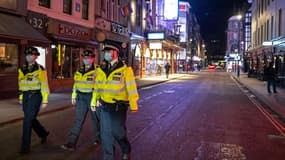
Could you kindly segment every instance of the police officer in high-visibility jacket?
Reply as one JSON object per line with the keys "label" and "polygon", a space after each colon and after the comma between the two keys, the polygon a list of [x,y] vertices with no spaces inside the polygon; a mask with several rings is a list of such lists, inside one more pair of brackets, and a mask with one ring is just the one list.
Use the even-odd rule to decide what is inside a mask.
{"label": "police officer in high-visibility jacket", "polygon": [[94,64],[95,59],[95,55],[92,50],[85,50],[82,55],[83,59],[83,64],[81,68],[77,71],[75,73],[74,78],[74,82],[72,96],[72,104],[77,106],[76,107],[76,115],[75,120],[73,126],[70,131],[68,136],[68,140],[66,144],[62,145],[61,144],[61,148],[66,150],[73,151],[76,149],[76,144],[83,124],[86,118],[86,117],[89,110],[93,124],[94,134],[94,139],[93,143],[94,145],[98,145],[100,141],[99,120],[97,115],[96,112],[91,111],[90,104],[94,87],[94,81],[96,74],[96,68]]}
{"label": "police officer in high-visibility jacket", "polygon": [[23,107],[24,116],[23,123],[23,129],[21,149],[20,154],[30,153],[30,147],[32,130],[33,128],[36,133],[41,139],[41,143],[45,143],[49,134],[49,133],[40,123],[36,118],[39,111],[41,107],[46,109],[48,102],[49,89],[47,77],[47,73],[43,66],[39,65],[36,61],[37,58],[40,54],[37,48],[29,47],[25,52],[26,57],[26,61],[25,65],[18,70],[18,78],[19,94],[20,92],[19,98],[19,102]]}
{"label": "police officer in high-visibility jacket", "polygon": [[136,112],[138,109],[137,100],[138,102],[139,96],[137,90],[135,79],[131,68],[126,66],[121,60],[118,60],[118,55],[119,49],[114,45],[106,44],[104,48],[104,61],[97,70],[93,95],[91,103],[91,108],[94,110],[100,108],[100,119],[101,133],[103,152],[104,160],[114,160],[115,141],[117,141],[122,151],[122,159],[126,160],[130,159],[131,146],[127,138],[126,128],[125,121],[126,123],[128,105],[132,112]]}

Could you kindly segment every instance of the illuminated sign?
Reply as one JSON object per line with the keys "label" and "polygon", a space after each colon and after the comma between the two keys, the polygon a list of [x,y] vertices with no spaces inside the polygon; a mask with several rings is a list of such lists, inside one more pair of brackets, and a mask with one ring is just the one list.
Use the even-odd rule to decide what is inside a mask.
{"label": "illuminated sign", "polygon": [[147,33],[147,39],[150,40],[164,40],[165,38],[165,33],[163,32],[149,32],[151,33]]}
{"label": "illuminated sign", "polygon": [[184,12],[188,12],[190,7],[190,4],[187,2],[179,2],[179,11]]}
{"label": "illuminated sign", "polygon": [[177,20],[178,18],[178,6],[179,8],[178,2],[179,4],[178,0],[165,0],[164,9],[164,20]]}
{"label": "illuminated sign", "polygon": [[188,35],[188,34],[186,30],[187,29],[186,26],[186,21],[187,23],[186,17],[179,17],[178,23],[179,23],[180,26],[181,24],[180,31],[180,42],[186,42],[188,38],[187,39]]}
{"label": "illuminated sign", "polygon": [[160,42],[151,42],[153,43],[149,43],[149,48],[152,49],[161,49],[162,47],[162,43]]}

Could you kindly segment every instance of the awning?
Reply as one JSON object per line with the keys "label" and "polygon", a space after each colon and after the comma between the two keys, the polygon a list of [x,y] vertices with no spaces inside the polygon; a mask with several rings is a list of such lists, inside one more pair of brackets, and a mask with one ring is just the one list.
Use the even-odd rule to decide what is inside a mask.
{"label": "awning", "polygon": [[0,37],[5,37],[14,39],[19,40],[24,40],[33,41],[37,42],[50,43],[49,40],[27,23],[25,22],[24,18],[7,14],[0,13],[0,21],[1,19],[0,28]]}

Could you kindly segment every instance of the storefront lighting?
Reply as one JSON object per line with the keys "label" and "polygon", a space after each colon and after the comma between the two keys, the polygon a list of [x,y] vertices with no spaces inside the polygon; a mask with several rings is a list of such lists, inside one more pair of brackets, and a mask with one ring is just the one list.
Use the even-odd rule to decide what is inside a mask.
{"label": "storefront lighting", "polygon": [[149,48],[147,48],[145,53],[145,57],[149,58],[150,56],[150,52]]}
{"label": "storefront lighting", "polygon": [[149,44],[149,48],[152,49],[162,49],[162,43],[160,42],[152,42],[150,43]]}
{"label": "storefront lighting", "polygon": [[274,44],[270,41],[265,41],[261,44],[264,46],[272,46]]}
{"label": "storefront lighting", "polygon": [[61,55],[62,57],[61,52],[61,44],[58,44],[58,48],[57,46],[58,50],[58,64],[60,67],[61,63]]}

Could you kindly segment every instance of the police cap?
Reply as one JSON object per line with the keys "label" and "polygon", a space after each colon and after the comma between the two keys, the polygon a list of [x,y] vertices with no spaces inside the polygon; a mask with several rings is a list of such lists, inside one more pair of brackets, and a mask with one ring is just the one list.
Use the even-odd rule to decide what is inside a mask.
{"label": "police cap", "polygon": [[37,48],[33,47],[29,47],[25,50],[25,54],[30,54],[39,56],[40,54]]}
{"label": "police cap", "polygon": [[82,54],[82,56],[88,56],[95,57],[95,53],[91,50],[84,50]]}
{"label": "police cap", "polygon": [[119,52],[119,48],[117,46],[109,44],[105,44],[103,50],[117,50],[115,51]]}

